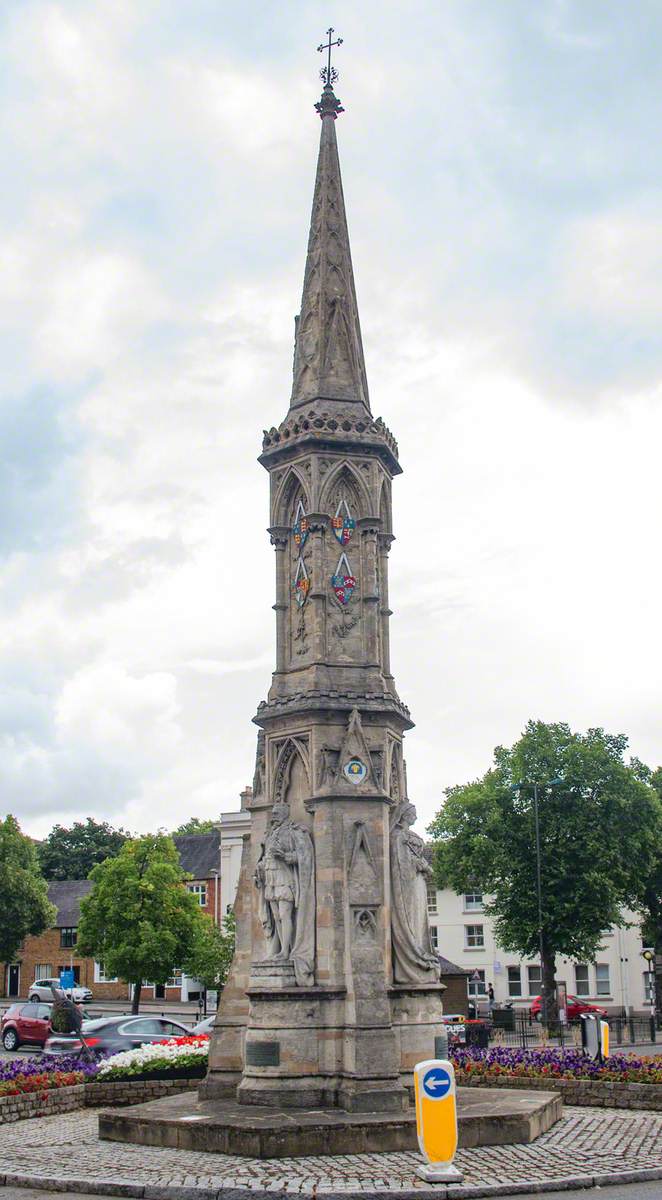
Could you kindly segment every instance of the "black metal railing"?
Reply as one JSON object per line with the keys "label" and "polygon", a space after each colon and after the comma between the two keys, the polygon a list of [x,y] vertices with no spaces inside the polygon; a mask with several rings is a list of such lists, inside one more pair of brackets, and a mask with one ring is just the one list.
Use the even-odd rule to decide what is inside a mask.
{"label": "black metal railing", "polygon": [[[548,1044],[560,1047],[579,1047],[581,1043],[581,1020],[574,1020],[566,1024],[554,1023],[544,1028],[540,1022],[534,1018],[528,1010],[495,1009],[488,1021],[479,1023],[488,1027],[489,1045],[504,1045],[524,1048]],[[607,1018],[610,1029],[610,1044],[611,1050],[655,1043],[659,1039],[662,1052],[662,1038],[658,1038],[654,1019],[641,1015],[628,1017],[612,1016]]]}

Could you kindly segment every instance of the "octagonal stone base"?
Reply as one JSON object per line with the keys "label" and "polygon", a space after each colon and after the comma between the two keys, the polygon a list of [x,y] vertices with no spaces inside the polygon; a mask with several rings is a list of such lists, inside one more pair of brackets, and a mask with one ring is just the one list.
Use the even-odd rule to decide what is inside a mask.
{"label": "octagonal stone base", "polygon": [[[413,1150],[418,1149],[414,1110],[403,1113],[349,1113],[339,1109],[302,1110],[248,1107],[231,1100],[199,1101],[189,1093],[116,1111],[102,1112],[99,1117],[99,1135],[102,1139],[136,1144],[212,1152],[260,1158],[273,1158]],[[458,1092],[459,1146],[465,1148],[495,1144],[531,1143],[561,1118],[563,1101],[555,1093],[459,1088]]]}

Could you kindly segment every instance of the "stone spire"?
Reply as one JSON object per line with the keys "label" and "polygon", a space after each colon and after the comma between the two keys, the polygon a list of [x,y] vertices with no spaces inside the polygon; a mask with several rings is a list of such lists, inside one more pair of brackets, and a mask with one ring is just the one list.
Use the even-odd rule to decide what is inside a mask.
{"label": "stone spire", "polygon": [[322,122],[320,145],[300,314],[296,321],[293,387],[290,408],[295,409],[317,400],[342,402],[370,412],[368,390],[335,130],[336,116],[343,111],[328,82],[316,107]]}

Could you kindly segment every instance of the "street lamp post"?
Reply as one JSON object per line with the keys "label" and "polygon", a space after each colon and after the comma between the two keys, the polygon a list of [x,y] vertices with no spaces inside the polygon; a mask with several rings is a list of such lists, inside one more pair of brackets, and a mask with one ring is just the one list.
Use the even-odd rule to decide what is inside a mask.
{"label": "street lamp post", "polygon": [[654,968],[655,956],[654,952],[650,950],[643,950],[642,955],[648,964],[649,984],[650,1020],[651,1041],[655,1043],[656,1037],[656,984]]}
{"label": "street lamp post", "polygon": [[537,899],[538,909],[538,926],[541,981],[541,1003],[542,1009],[541,1013],[543,1026],[547,1027],[547,998],[544,983],[544,957],[543,934],[542,897],[541,856],[538,796],[538,783],[533,783],[536,866]]}
{"label": "street lamp post", "polygon": [[521,791],[528,786],[533,786],[533,798],[535,845],[537,903],[538,913],[538,936],[541,979],[541,1018],[543,1026],[547,1026],[548,1013],[547,1008],[547,998],[544,983],[544,950],[543,927],[542,878],[542,865],[539,812],[539,791],[541,787],[555,788],[563,783],[562,778],[555,778],[546,785],[541,785],[536,781],[531,785],[521,782],[516,785],[513,790]]}

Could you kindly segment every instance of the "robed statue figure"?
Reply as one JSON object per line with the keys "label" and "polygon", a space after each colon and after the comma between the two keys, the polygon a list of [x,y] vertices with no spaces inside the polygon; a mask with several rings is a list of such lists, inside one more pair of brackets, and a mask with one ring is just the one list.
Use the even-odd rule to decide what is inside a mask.
{"label": "robed statue figure", "polygon": [[396,807],[391,824],[390,858],[391,864],[391,916],[394,982],[399,983],[437,983],[440,976],[440,964],[431,944],[428,916],[427,883],[433,872],[423,853],[424,841],[410,829],[416,819],[416,808],[406,799]]}
{"label": "robed statue figure", "polygon": [[259,907],[260,917],[267,939],[267,961],[292,962],[297,986],[312,986],[314,981],[315,933],[315,892],[313,843],[307,830],[290,819],[288,805],[277,802],[273,807],[269,829],[255,873],[255,883],[259,891]]}

